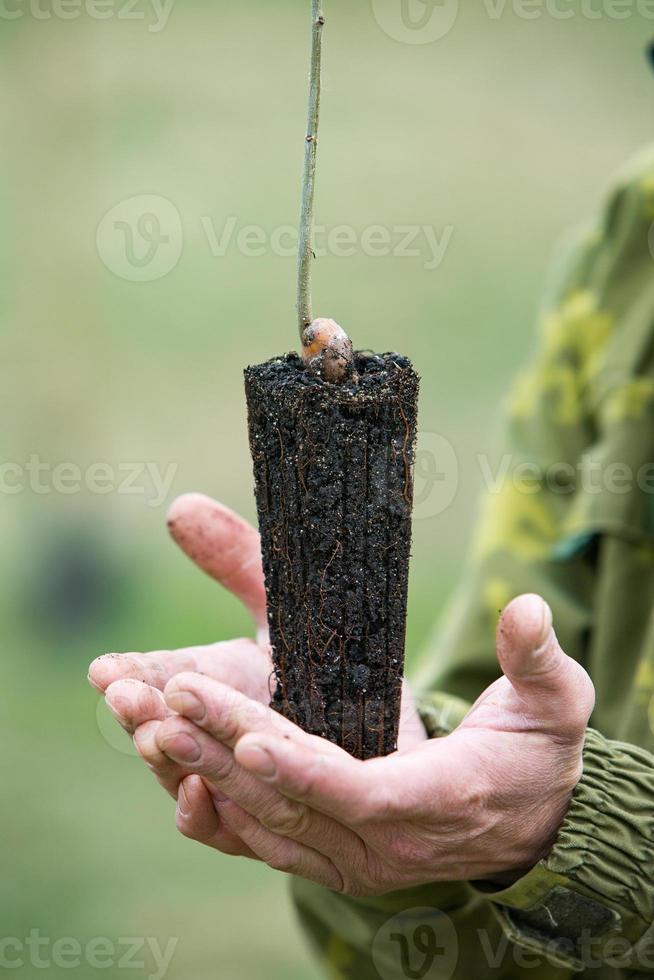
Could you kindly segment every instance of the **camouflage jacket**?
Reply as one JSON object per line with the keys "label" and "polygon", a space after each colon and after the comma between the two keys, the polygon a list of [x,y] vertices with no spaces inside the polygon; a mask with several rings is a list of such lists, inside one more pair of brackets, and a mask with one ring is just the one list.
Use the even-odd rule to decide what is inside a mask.
{"label": "camouflage jacket", "polygon": [[472,562],[443,631],[429,650],[418,679],[423,696],[423,717],[432,738],[445,735],[457,725],[470,704],[498,675],[493,637],[498,611],[512,596],[529,591],[541,593],[550,603],[562,648],[587,668],[597,689],[597,703],[585,744],[584,772],[550,856],[509,888],[495,892],[477,883],[436,884],[372,899],[349,899],[297,880],[293,886],[301,920],[331,976],[351,980],[484,980],[488,978],[559,980],[577,975],[603,980],[654,976],[654,311],[654,147],[628,166],[612,191],[596,225],[569,254],[545,308],[540,352],[512,390],[507,410],[506,436],[513,476],[487,498]]}

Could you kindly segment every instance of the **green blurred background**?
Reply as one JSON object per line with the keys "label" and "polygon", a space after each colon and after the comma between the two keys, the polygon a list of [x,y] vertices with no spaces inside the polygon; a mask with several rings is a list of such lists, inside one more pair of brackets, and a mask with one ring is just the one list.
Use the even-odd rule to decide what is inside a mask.
{"label": "green blurred background", "polygon": [[[230,217],[236,231],[255,224],[267,235],[297,219],[305,108],[308,0],[176,0],[165,25],[148,0],[107,0],[99,16],[71,6],[6,2],[0,15],[0,114],[4,136],[0,165],[1,334],[4,354],[0,576],[4,648],[0,711],[3,746],[1,936],[24,939],[33,928],[46,938],[179,938],[169,980],[312,980],[318,975],[295,926],[283,879],[263,868],[205,851],[175,833],[172,804],[143,768],[86,682],[86,664],[99,652],[185,645],[248,632],[243,610],[176,552],[165,531],[165,508],[177,493],[197,488],[254,517],[241,373],[244,365],[294,347],[294,259],[272,246],[212,248]],[[591,214],[613,170],[650,138],[654,81],[643,54],[654,26],[634,5],[569,4],[570,19],[484,2],[463,6],[449,33],[430,44],[405,43],[392,35],[400,0],[326,0],[325,78],[316,221],[353,229],[358,241],[350,257],[327,253],[316,261],[316,312],[337,317],[361,348],[400,349],[412,357],[423,376],[421,506],[415,533],[408,645],[414,657],[460,572],[481,480],[476,454],[488,448],[497,407],[514,370],[528,355],[549,256],[564,232]],[[388,229],[394,243],[405,225],[427,225],[450,238],[441,265],[430,270],[423,238],[417,256],[364,254],[360,236],[373,225]],[[98,461],[111,466],[115,484],[106,494],[75,489],[75,468],[56,486],[54,467],[67,462],[84,474]],[[447,508],[428,472],[443,436],[456,453],[443,492],[455,498]],[[136,225],[145,195],[168,241],[149,267],[147,257],[153,224]],[[92,967],[37,969],[26,954],[15,976],[95,976]],[[175,475],[162,500],[141,470],[144,462]],[[139,465],[138,493],[118,489],[128,462]],[[151,956],[133,977],[154,973]],[[137,259],[129,263],[125,249],[131,234]],[[29,459],[46,467],[28,476]],[[166,248],[175,260],[164,276]],[[125,976],[115,965],[98,973]]]}

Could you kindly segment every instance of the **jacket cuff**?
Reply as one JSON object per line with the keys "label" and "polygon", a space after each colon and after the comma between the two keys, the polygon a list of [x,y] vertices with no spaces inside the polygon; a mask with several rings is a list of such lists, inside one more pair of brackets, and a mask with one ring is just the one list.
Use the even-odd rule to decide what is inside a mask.
{"label": "jacket cuff", "polygon": [[632,967],[654,972],[654,758],[638,747],[610,741],[589,728],[585,741],[583,775],[575,790],[570,807],[550,855],[511,887],[494,893],[482,883],[474,886],[493,903],[510,940],[565,967],[580,970],[607,964],[618,969]]}

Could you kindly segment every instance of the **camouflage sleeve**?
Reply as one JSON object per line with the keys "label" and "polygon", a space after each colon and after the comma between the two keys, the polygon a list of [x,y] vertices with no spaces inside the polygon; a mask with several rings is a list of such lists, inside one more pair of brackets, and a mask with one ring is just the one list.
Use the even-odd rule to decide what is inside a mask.
{"label": "camouflage sleeve", "polygon": [[[646,749],[654,747],[636,725],[623,742],[612,741],[621,715],[638,716],[634,663],[644,647],[641,624],[650,621],[646,606],[654,592],[654,511],[651,492],[609,493],[602,480],[608,466],[629,466],[632,473],[651,460],[654,425],[654,278],[649,233],[654,214],[654,152],[649,151],[622,175],[599,220],[570,255],[545,306],[539,351],[509,395],[503,452],[493,464],[476,543],[465,579],[434,642],[428,648],[413,683],[422,693],[420,710],[431,738],[445,735],[458,724],[470,704],[498,675],[494,639],[498,612],[515,594],[538,591],[550,602],[562,647],[589,669],[598,689],[599,708],[586,741],[583,776],[551,856],[509,889],[493,893],[469,883],[437,884],[372,900],[346,899],[299,881],[293,886],[301,918],[331,976],[338,978],[397,980],[412,976],[429,980],[560,979],[586,969],[588,948],[596,980],[632,976],[622,969],[654,972],[646,957],[648,937],[654,938],[654,759]],[[622,964],[613,962],[620,939]]]}
{"label": "camouflage sleeve", "polygon": [[[511,941],[526,950],[552,954],[577,971],[593,971],[592,976],[641,976],[654,974],[654,824],[653,643],[651,609],[654,581],[653,439],[654,425],[654,156],[650,151],[628,170],[609,202],[597,240],[579,266],[579,276],[564,296],[563,313],[573,304],[587,311],[569,333],[559,311],[550,322],[550,354],[519,386],[510,417],[518,439],[533,425],[544,433],[543,419],[576,421],[587,429],[575,465],[576,479],[564,504],[549,505],[540,488],[536,497],[551,519],[548,549],[554,563],[549,589],[545,590],[565,628],[563,648],[583,662],[596,683],[597,705],[584,749],[584,771],[559,837],[549,857],[511,888],[489,896]],[[565,608],[556,602],[562,578],[572,571],[578,581],[566,581],[564,601],[575,603],[566,620]],[[563,354],[575,346],[577,368],[568,375]],[[507,552],[498,540],[486,559],[491,566]]]}
{"label": "camouflage sleeve", "polygon": [[584,773],[552,853],[514,886],[491,896],[508,938],[523,951],[546,956],[579,971],[604,978],[601,967],[616,971],[618,977],[654,974],[654,756],[636,746],[608,740],[595,731],[588,730],[584,753]]}

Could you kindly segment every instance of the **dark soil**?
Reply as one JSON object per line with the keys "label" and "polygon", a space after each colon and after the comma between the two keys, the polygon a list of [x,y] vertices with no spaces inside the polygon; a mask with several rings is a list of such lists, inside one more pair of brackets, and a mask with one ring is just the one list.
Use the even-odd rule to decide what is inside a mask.
{"label": "dark soil", "polygon": [[396,750],[403,671],[413,483],[413,468],[419,380],[408,359],[396,354],[356,354],[357,379],[331,385],[306,369],[294,353],[245,370],[245,383],[273,657],[277,683],[272,699],[273,707],[307,731],[325,737],[361,759],[384,755]]}

